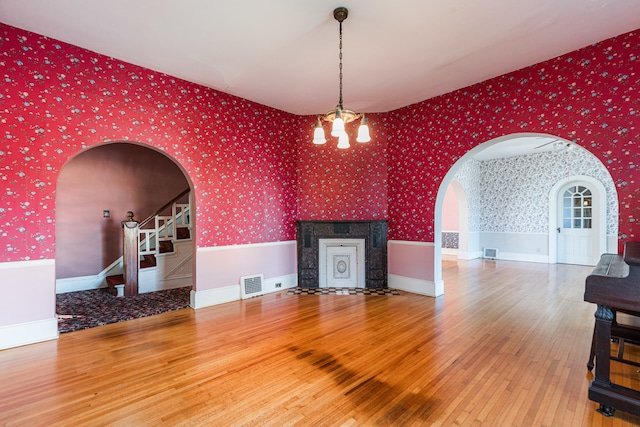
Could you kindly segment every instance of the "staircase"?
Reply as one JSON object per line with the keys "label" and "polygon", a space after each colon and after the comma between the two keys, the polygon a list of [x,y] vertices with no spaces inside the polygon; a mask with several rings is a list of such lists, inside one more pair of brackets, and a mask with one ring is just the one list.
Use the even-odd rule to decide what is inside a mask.
{"label": "staircase", "polygon": [[[155,214],[140,222],[137,228],[137,236],[138,260],[137,264],[138,288],[138,293],[184,286],[191,282],[191,263],[192,255],[190,209],[189,204],[182,204],[174,202],[189,192],[188,188],[166,205],[157,210]],[[110,293],[117,295],[117,285],[122,285],[126,283],[125,273],[106,276],[106,283]],[[171,213],[167,215],[161,215],[157,213],[166,211],[171,207]],[[123,257],[127,256],[126,252]]]}

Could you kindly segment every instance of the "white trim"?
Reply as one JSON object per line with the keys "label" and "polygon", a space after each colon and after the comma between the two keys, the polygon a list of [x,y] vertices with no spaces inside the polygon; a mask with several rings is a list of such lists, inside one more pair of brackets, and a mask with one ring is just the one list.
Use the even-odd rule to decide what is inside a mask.
{"label": "white trim", "polygon": [[106,277],[116,274],[122,274],[123,268],[123,258],[121,256],[96,275],[81,276],[68,278],[56,279],[56,294],[103,288],[107,286],[106,281]]}
{"label": "white trim", "polygon": [[80,291],[85,290],[91,290],[106,287],[105,281],[105,277],[101,275],[56,279],[56,294]]}
{"label": "white trim", "polygon": [[549,227],[548,240],[549,244],[548,253],[548,263],[557,263],[558,257],[557,251],[558,203],[560,190],[566,186],[582,183],[588,183],[585,185],[594,191],[594,203],[597,207],[598,216],[597,220],[598,238],[598,257],[602,254],[607,252],[607,241],[606,190],[603,184],[598,180],[590,176],[576,175],[558,181],[553,186],[549,192]]}
{"label": "white trim", "polygon": [[225,303],[240,300],[241,298],[241,293],[240,284],[200,291],[191,290],[190,295],[190,304],[191,308],[196,309]]}
{"label": "white trim", "polygon": [[547,255],[543,255],[520,253],[515,253],[499,251],[498,254],[497,260],[517,261],[539,263],[549,263],[549,258]]}
{"label": "white trim", "polygon": [[57,316],[53,318],[13,325],[9,325],[0,327],[0,350],[31,344],[39,342],[57,339],[59,335],[58,330]]}
{"label": "white trim", "polygon": [[[221,304],[241,300],[241,290],[239,282],[237,285],[233,285],[201,291],[191,290],[190,295],[190,306],[194,309],[198,309]],[[278,292],[290,288],[294,288],[298,285],[297,273],[264,279],[263,286],[264,294]],[[274,287],[278,282],[283,286],[279,288]]]}
{"label": "white trim", "polygon": [[413,293],[432,297],[436,297],[444,294],[444,282],[440,281],[437,283],[430,281],[412,278],[404,276],[389,274],[388,277],[388,282],[389,288],[400,290]]}
{"label": "white trim", "polygon": [[466,252],[468,251],[459,251],[457,255],[458,255],[458,259],[463,260],[468,260],[477,259],[482,257],[482,251]]}
{"label": "white trim", "polygon": [[[265,294],[270,293],[282,291],[282,290],[297,287],[297,272],[292,274],[286,275],[265,279],[263,283],[263,289]],[[281,283],[281,287],[277,288],[274,286],[278,283]]]}
{"label": "white trim", "polygon": [[423,242],[415,241],[395,240],[390,240],[389,239],[388,244],[399,244],[408,245],[423,246],[432,247],[435,245],[434,242]]}
{"label": "white trim", "polygon": [[442,254],[445,255],[450,255],[457,256],[459,252],[459,249],[451,248],[442,248]]}
{"label": "white trim", "polygon": [[293,244],[297,244],[297,240],[291,240],[289,241],[268,242],[264,243],[254,243],[234,245],[203,247],[197,248],[197,251],[202,252],[210,252],[228,250],[233,250],[247,248],[252,248],[267,247],[287,245]]}
{"label": "white trim", "polygon": [[0,262],[0,269],[24,268],[28,268],[36,266],[44,266],[55,265],[55,259],[44,259],[42,260],[28,260],[24,261],[4,262]]}

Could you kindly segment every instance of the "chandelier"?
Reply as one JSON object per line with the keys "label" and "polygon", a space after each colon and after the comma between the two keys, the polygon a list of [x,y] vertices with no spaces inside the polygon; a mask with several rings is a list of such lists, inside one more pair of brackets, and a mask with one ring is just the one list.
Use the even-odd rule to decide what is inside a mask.
{"label": "chandelier", "polygon": [[349,138],[345,130],[345,124],[361,119],[356,140],[359,142],[368,142],[371,140],[368,126],[368,121],[364,114],[359,114],[343,108],[343,100],[342,91],[343,87],[342,78],[342,24],[348,15],[348,10],[344,7],[339,7],[334,10],[333,15],[335,19],[339,22],[339,100],[336,107],[325,114],[317,117],[317,122],[314,129],[313,144],[325,144],[327,140],[325,137],[322,121],[332,122],[331,132],[331,136],[339,138],[337,148],[345,149],[350,147]]}

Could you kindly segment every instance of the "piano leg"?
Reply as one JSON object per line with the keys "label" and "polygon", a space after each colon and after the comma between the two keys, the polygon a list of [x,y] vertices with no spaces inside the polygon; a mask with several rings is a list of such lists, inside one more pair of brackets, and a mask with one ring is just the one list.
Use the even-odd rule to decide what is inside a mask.
{"label": "piano leg", "polygon": [[610,382],[610,363],[611,341],[611,326],[615,318],[615,313],[610,307],[598,305],[595,315],[596,322],[592,344],[592,355],[595,341],[595,377],[590,385],[589,394],[589,398],[600,404],[597,411],[608,417],[613,416],[615,409],[613,404],[618,403],[618,399],[617,394],[614,390],[615,386]]}
{"label": "piano leg", "polygon": [[615,316],[613,311],[610,307],[598,305],[595,315],[596,321],[595,332],[595,347],[596,369],[594,381],[605,384],[610,384],[610,363],[611,341],[611,326]]}
{"label": "piano leg", "polygon": [[615,409],[609,406],[603,405],[605,404],[600,404],[599,409],[596,411],[607,417],[612,417],[614,414]]}
{"label": "piano leg", "polygon": [[596,353],[596,327],[594,324],[594,329],[593,331],[591,347],[589,360],[587,364],[588,371],[592,371],[594,367],[594,361]]}

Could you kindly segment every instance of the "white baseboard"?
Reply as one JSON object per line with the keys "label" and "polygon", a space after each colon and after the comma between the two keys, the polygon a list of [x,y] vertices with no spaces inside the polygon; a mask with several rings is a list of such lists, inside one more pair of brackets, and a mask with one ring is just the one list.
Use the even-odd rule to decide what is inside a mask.
{"label": "white baseboard", "polygon": [[[190,301],[190,305],[193,309],[197,309],[221,304],[234,301],[241,300],[241,293],[240,284],[236,284],[229,286],[201,291],[191,291]],[[292,274],[265,279],[263,285],[264,293],[278,292],[288,288],[293,288],[297,286],[297,274]],[[280,287],[276,287],[276,284],[280,284]]]}
{"label": "white baseboard", "polygon": [[549,263],[549,255],[544,255],[526,254],[520,253],[498,252],[498,258],[496,258],[500,260],[517,261],[527,262],[542,263]]}
{"label": "white baseboard", "polygon": [[449,248],[442,248],[441,251],[442,255],[452,255],[457,256],[459,252],[459,249]]}
{"label": "white baseboard", "polygon": [[106,287],[105,277],[101,275],[97,275],[93,276],[90,276],[56,279],[56,294],[81,291],[86,290],[91,290]]}
{"label": "white baseboard", "polygon": [[438,283],[431,281],[417,279],[398,275],[388,274],[388,284],[389,288],[400,290],[417,294],[435,297],[442,295],[444,292],[444,283],[441,281]]}
{"label": "white baseboard", "polygon": [[58,324],[57,317],[53,317],[55,318],[43,320],[13,325],[4,326],[0,327],[0,350],[56,339],[58,338]]}
{"label": "white baseboard", "polygon": [[[297,274],[291,274],[267,279],[264,280],[264,293],[269,293],[281,291],[284,289],[293,288],[297,287]],[[277,284],[280,284],[280,286],[276,287]]]}
{"label": "white baseboard", "polygon": [[194,309],[198,309],[206,307],[225,303],[240,300],[241,296],[240,284],[229,286],[201,291],[191,290],[190,297],[190,306]]}
{"label": "white baseboard", "polygon": [[460,251],[458,254],[458,259],[465,260],[470,260],[480,258],[482,257],[482,251],[466,252],[465,250],[464,252]]}

